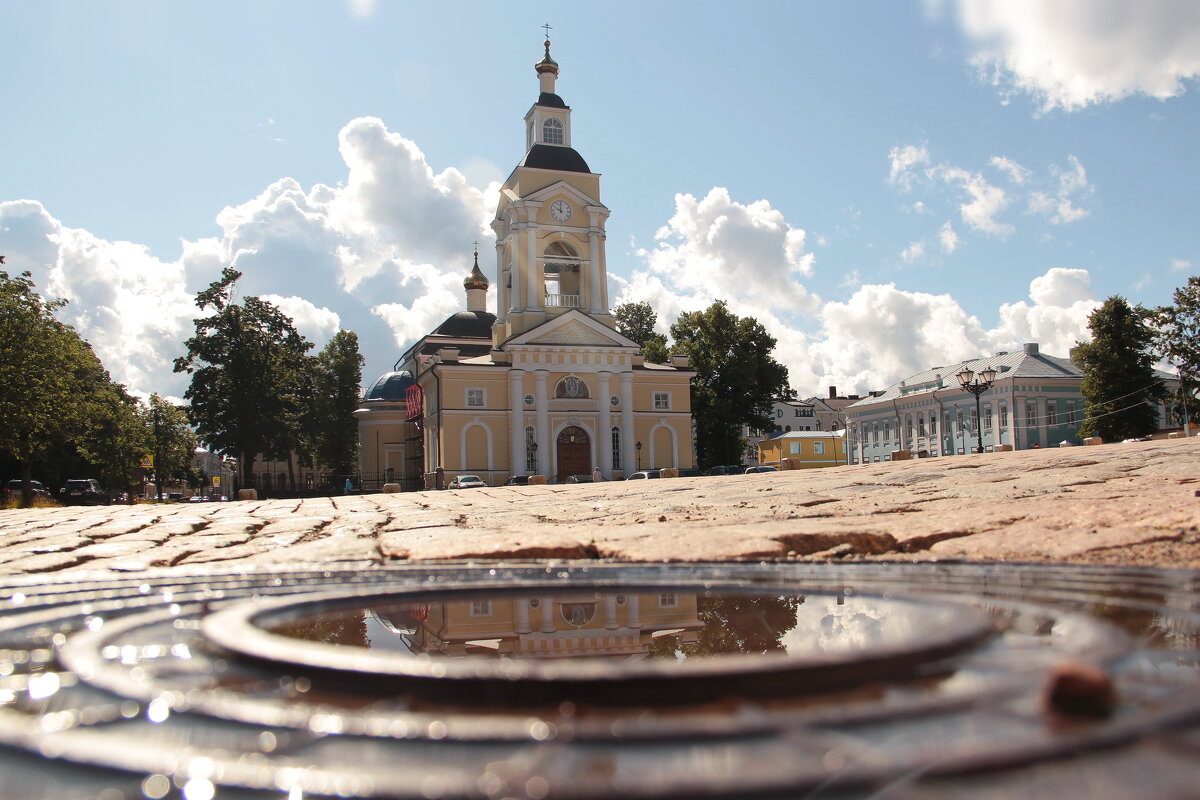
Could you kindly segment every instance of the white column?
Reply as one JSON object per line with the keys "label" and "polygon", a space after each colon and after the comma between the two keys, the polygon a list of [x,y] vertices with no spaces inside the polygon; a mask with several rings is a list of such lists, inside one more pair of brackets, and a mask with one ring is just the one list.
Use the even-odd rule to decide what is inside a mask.
{"label": "white column", "polygon": [[536,420],[537,462],[538,474],[550,476],[550,456],[551,442],[549,441],[548,400],[547,384],[548,374],[547,370],[535,370],[536,385],[535,396]]}
{"label": "white column", "polygon": [[633,375],[632,371],[619,372],[621,405],[621,433],[622,465],[626,478],[636,470],[635,429],[633,402]]}
{"label": "white column", "polygon": [[609,402],[611,372],[602,371],[597,374],[597,401],[599,405],[599,429],[596,434],[599,438],[600,468],[602,476],[607,480],[612,480],[612,464],[611,407]]}
{"label": "white column", "polygon": [[589,232],[589,299],[588,304],[591,314],[601,313],[603,309],[602,301],[601,277],[603,273],[601,262],[600,231],[593,225]]}
{"label": "white column", "polygon": [[553,614],[554,604],[552,596],[542,596],[541,601],[542,621],[540,631],[544,633],[550,633],[556,631],[556,626]]}
{"label": "white column", "polygon": [[495,272],[497,284],[497,320],[502,323],[505,319],[508,311],[513,306],[512,290],[507,287],[504,279],[503,256],[504,246],[498,236],[495,250],[497,255],[495,260],[496,268]]}
{"label": "white column", "polygon": [[[537,259],[537,228],[535,222],[527,222],[524,230],[527,256],[525,268],[526,292],[524,299],[526,310],[535,309],[544,310],[544,298],[538,283],[539,273],[543,270]],[[536,209],[530,208],[525,211],[530,217],[536,213]]]}
{"label": "white column", "polygon": [[527,473],[527,469],[525,453],[523,386],[524,370],[514,369],[509,372],[510,438],[510,471],[512,475],[523,475]]}
{"label": "white column", "polygon": [[607,594],[604,599],[604,624],[606,629],[616,629],[618,625],[616,612],[617,610],[615,594]]}
{"label": "white column", "polygon": [[640,597],[636,594],[629,594],[627,597],[627,627],[637,630],[641,628],[642,624],[640,618]]}
{"label": "white column", "polygon": [[515,608],[515,625],[514,630],[518,633],[530,633],[532,630],[529,617],[529,598],[523,596],[519,596],[514,600]]}

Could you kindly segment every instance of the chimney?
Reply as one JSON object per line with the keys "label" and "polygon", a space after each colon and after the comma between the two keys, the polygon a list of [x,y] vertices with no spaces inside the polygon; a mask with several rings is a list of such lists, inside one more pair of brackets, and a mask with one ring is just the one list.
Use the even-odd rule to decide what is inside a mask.
{"label": "chimney", "polygon": [[836,386],[828,386],[828,399],[837,399],[837,390]]}
{"label": "chimney", "polygon": [[1024,352],[1029,355],[1039,355],[1039,344],[1035,342],[1031,342],[1024,344]]}

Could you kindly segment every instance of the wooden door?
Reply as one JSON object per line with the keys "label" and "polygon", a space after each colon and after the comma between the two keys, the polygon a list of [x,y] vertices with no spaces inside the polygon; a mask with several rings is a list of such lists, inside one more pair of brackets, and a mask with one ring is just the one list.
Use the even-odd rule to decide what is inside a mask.
{"label": "wooden door", "polygon": [[576,475],[590,475],[592,470],[590,454],[590,442],[587,432],[582,428],[575,426],[569,426],[561,431],[557,439],[557,463],[558,467],[557,478],[558,483],[564,483],[569,476]]}

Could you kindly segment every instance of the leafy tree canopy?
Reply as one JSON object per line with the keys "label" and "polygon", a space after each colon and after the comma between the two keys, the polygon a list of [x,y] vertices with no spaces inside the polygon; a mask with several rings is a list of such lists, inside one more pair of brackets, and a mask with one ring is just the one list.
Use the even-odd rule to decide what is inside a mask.
{"label": "leafy tree canopy", "polygon": [[728,463],[739,458],[743,448],[741,433],[743,426],[768,431],[773,425],[770,415],[773,401],[780,397],[791,397],[795,393],[788,387],[788,370],[771,356],[776,341],[756,319],[732,314],[722,300],[703,311],[683,313],[671,328],[676,350],[686,353],[696,374],[692,382],[691,403],[696,432],[698,458],[702,467]]}
{"label": "leafy tree canopy", "polygon": [[23,505],[32,501],[30,483],[34,458],[56,444],[77,438],[88,428],[96,390],[109,384],[108,376],[88,344],[71,328],[54,318],[54,312],[66,303],[61,300],[48,300],[39,295],[28,271],[13,277],[0,270],[0,421],[0,451],[19,461],[23,488]]}
{"label": "leafy tree canopy", "polygon": [[1158,426],[1157,412],[1153,403],[1164,396],[1163,386],[1153,370],[1154,358],[1151,348],[1154,337],[1145,308],[1133,307],[1122,297],[1114,296],[1109,298],[1089,316],[1090,342],[1078,344],[1072,351],[1072,359],[1081,365],[1084,377],[1081,390],[1086,402],[1085,418],[1079,432],[1081,436],[1101,436],[1106,442],[1151,434]]}
{"label": "leafy tree canopy", "polygon": [[176,360],[174,370],[193,375],[185,396],[190,402],[189,414],[201,439],[217,451],[240,457],[244,479],[249,482],[256,454],[277,452],[294,445],[299,405],[307,372],[304,355],[312,346],[295,329],[291,320],[273,305],[256,297],[245,297],[240,304],[233,301],[234,286],[242,274],[233,268],[224,268],[221,278],[196,296],[200,310],[212,308],[212,315],[195,320],[195,335],[186,341],[187,355]]}
{"label": "leafy tree canopy", "polygon": [[647,362],[659,364],[665,363],[669,358],[666,335],[654,331],[657,320],[657,316],[651,305],[645,302],[635,303],[630,302],[620,305],[614,309],[618,332],[641,345],[641,354]]}
{"label": "leafy tree canopy", "polygon": [[1200,276],[1191,276],[1185,285],[1174,290],[1172,305],[1155,308],[1151,316],[1155,333],[1153,347],[1155,354],[1179,370],[1180,386],[1175,402],[1176,415],[1182,417],[1185,410],[1189,420],[1194,423],[1200,418],[1200,405],[1196,398],[1196,392],[1200,385]]}
{"label": "leafy tree canopy", "polygon": [[315,392],[311,406],[312,412],[306,427],[310,432],[316,457],[320,464],[338,474],[349,474],[356,467],[358,436],[358,420],[352,415],[359,403],[364,358],[359,354],[357,334],[343,330],[337,333],[315,358],[314,371]]}

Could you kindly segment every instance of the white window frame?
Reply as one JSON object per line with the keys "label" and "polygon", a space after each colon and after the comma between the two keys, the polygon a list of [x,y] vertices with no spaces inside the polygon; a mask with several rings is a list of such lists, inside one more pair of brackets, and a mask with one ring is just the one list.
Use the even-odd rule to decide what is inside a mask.
{"label": "white window frame", "polygon": [[659,608],[678,608],[678,598],[676,593],[659,593]]}
{"label": "white window frame", "polygon": [[490,599],[472,599],[470,603],[470,617],[488,617],[492,615],[492,604]]}
{"label": "white window frame", "polygon": [[815,455],[824,455],[824,442],[813,442],[813,450]]}
{"label": "white window frame", "polygon": [[653,410],[658,411],[671,410],[671,393],[668,391],[653,391]]}
{"label": "white window frame", "polygon": [[[486,394],[486,389],[482,387],[469,387],[465,389],[465,406],[468,408],[485,408],[487,403]],[[472,399],[474,393],[477,393],[479,402],[473,404]]]}
{"label": "white window frame", "polygon": [[[565,144],[565,126],[562,121],[554,117],[548,117],[542,124],[543,143],[561,145]],[[551,135],[551,131],[557,140],[552,142]]]}

